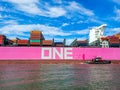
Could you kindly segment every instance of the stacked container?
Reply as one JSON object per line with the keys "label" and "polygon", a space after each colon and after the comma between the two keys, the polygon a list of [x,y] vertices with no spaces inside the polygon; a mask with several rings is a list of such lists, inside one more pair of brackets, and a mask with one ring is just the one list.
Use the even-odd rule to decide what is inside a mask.
{"label": "stacked container", "polygon": [[42,42],[42,46],[53,46],[53,40],[43,40]]}
{"label": "stacked container", "polygon": [[1,46],[4,45],[5,39],[6,41],[6,36],[2,35],[0,35],[0,44]]}
{"label": "stacked container", "polygon": [[41,31],[37,30],[34,30],[30,32],[30,46],[40,46],[42,41],[43,39],[44,41],[44,36],[43,36]]}
{"label": "stacked container", "polygon": [[114,36],[119,38],[120,41],[120,33],[117,34],[114,35]]}
{"label": "stacked container", "polygon": [[80,47],[84,47],[88,46],[88,41],[86,40],[78,40],[77,43],[79,47],[82,46]]}
{"label": "stacked container", "polygon": [[118,37],[112,36],[110,37],[109,38],[110,47],[119,47],[120,46],[120,42]]}
{"label": "stacked container", "polygon": [[17,40],[18,47],[19,46],[28,46],[28,40]]}
{"label": "stacked container", "polygon": [[55,42],[55,46],[58,47],[63,47],[64,46],[63,42]]}

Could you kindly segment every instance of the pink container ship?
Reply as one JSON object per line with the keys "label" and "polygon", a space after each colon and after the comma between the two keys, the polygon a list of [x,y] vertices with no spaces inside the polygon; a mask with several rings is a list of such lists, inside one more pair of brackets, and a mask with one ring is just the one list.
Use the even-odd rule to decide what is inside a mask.
{"label": "pink container ship", "polygon": [[30,39],[26,40],[23,40],[18,38],[14,40],[9,39],[4,35],[0,35],[0,61],[21,61],[42,61],[47,61],[51,62],[52,60],[56,62],[57,62],[65,60],[66,62],[70,61],[75,62],[79,62],[77,61],[84,62],[89,61],[93,58],[97,56],[102,57],[103,60],[110,60],[113,62],[119,62],[120,60],[120,34],[116,34],[112,36],[102,37],[100,37],[100,40],[95,40],[94,42],[90,43],[89,44],[88,40],[79,40],[75,39],[70,45],[66,45],[65,43],[66,41],[64,38],[63,42],[54,42],[54,38],[53,40],[45,40],[45,39],[41,31],[37,30],[35,30],[30,32]]}

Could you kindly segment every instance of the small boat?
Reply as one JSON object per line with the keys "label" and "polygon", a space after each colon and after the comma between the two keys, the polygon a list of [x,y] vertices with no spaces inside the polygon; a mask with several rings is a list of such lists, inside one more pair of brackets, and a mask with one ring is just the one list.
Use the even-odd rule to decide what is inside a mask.
{"label": "small boat", "polygon": [[86,63],[91,64],[111,64],[111,61],[107,60],[104,60],[100,57],[96,57],[92,59],[92,61]]}

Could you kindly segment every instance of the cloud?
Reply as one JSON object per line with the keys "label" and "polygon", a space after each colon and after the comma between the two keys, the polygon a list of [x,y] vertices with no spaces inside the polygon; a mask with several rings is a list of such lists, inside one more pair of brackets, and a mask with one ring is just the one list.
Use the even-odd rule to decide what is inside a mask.
{"label": "cloud", "polygon": [[0,11],[3,11],[4,10],[3,7],[0,7]]}
{"label": "cloud", "polygon": [[66,11],[61,7],[49,7],[48,10],[48,12],[46,12],[46,15],[50,17],[58,17],[66,15]]}
{"label": "cloud", "polygon": [[116,32],[120,32],[120,27],[116,28],[112,28],[111,30]]}
{"label": "cloud", "polygon": [[54,3],[62,4],[63,1],[61,0],[53,0]]}
{"label": "cloud", "polygon": [[6,2],[9,2],[13,4],[17,10],[19,10],[27,13],[36,14],[40,13],[40,11],[36,4],[39,3],[39,0],[6,0]]}
{"label": "cloud", "polygon": [[120,0],[114,0],[112,1],[118,4],[120,4]]}
{"label": "cloud", "polygon": [[75,34],[83,35],[88,34],[90,30],[88,29],[85,29],[81,30],[72,30],[71,32]]}
{"label": "cloud", "polygon": [[87,9],[80,4],[74,1],[73,2],[69,2],[69,6],[67,8],[70,10],[68,11],[78,12],[82,15],[93,16],[94,16],[94,15],[93,11],[92,11],[88,9]]}
{"label": "cloud", "polygon": [[[50,4],[49,2],[45,2],[43,3],[42,1],[36,0],[6,0],[4,1],[12,3],[15,9],[21,11],[25,12],[26,13],[30,13],[28,14],[43,16],[52,18],[56,18],[62,16],[66,17],[70,17],[70,15],[74,16],[76,12],[77,13],[81,14],[78,16],[80,17],[80,15],[92,16],[94,16],[94,15],[93,11],[88,9],[84,7],[80,4],[74,1],[70,2],[71,1],[67,2],[69,1],[64,1],[64,3],[60,0],[58,2],[59,3],[63,3],[56,6],[56,4],[55,4],[56,2],[54,2],[54,4]],[[56,1],[57,0],[53,0],[55,1]]]}
{"label": "cloud", "polygon": [[120,33],[120,27],[116,27],[114,28],[107,28],[105,32],[107,36],[109,35],[113,35],[117,33]]}
{"label": "cloud", "polygon": [[8,25],[1,28],[0,29],[1,34],[12,36],[13,35],[24,37],[25,36],[29,36],[29,34],[26,34],[24,33],[27,32],[29,33],[31,29],[32,30],[41,30],[45,36],[49,36],[53,38],[53,37],[58,36],[67,36],[72,34],[70,33],[68,33],[64,32],[60,29],[56,27],[54,27],[38,24],[33,24],[29,25]]}
{"label": "cloud", "polygon": [[114,20],[119,21],[120,21],[120,9],[119,9],[115,7],[114,11],[116,15],[114,18],[113,16]]}
{"label": "cloud", "polygon": [[2,16],[0,13],[0,18],[1,20]]}
{"label": "cloud", "polygon": [[63,16],[66,14],[66,11],[61,7],[50,6],[48,3],[44,5],[40,2],[42,1],[36,0],[5,0],[8,2],[13,3],[13,4],[17,10],[22,11],[26,13],[33,14],[34,15],[38,15],[48,17],[54,18],[58,17]]}
{"label": "cloud", "polygon": [[63,23],[62,26],[64,27],[69,25],[69,23]]}
{"label": "cloud", "polygon": [[15,20],[6,20],[5,22],[5,19],[2,23],[1,21],[0,24],[4,24],[7,25],[5,24],[10,25],[17,25],[19,23]]}

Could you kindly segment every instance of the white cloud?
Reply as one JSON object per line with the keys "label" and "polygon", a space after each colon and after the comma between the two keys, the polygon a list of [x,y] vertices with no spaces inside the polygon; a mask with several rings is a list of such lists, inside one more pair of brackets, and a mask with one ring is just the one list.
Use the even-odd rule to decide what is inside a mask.
{"label": "white cloud", "polygon": [[73,32],[73,30],[70,32],[77,34],[84,35],[89,33],[89,29],[84,29],[82,30],[74,30]]}
{"label": "white cloud", "polygon": [[37,5],[35,4],[39,3],[39,0],[6,0],[7,2],[14,3],[12,4],[16,7],[15,8],[21,11],[28,12],[26,13],[36,14],[40,13],[40,11]]}
{"label": "white cloud", "polygon": [[92,16],[94,15],[93,11],[92,11],[88,9],[87,9],[80,4],[74,1],[72,2],[70,2],[68,7],[67,7],[69,10],[74,12],[74,11],[78,12],[83,15]]}
{"label": "white cloud", "polygon": [[48,10],[48,12],[46,12],[47,16],[54,17],[58,17],[63,16],[67,13],[66,12],[63,8],[59,7],[49,7]]}
{"label": "white cloud", "polygon": [[114,0],[112,1],[118,4],[120,4],[120,0]]}
{"label": "white cloud", "polygon": [[13,25],[17,25],[19,23],[15,20],[5,20],[7,21],[0,22],[2,24]]}
{"label": "white cloud", "polygon": [[0,29],[1,34],[10,35],[10,36],[13,35],[20,36],[25,37],[23,36],[28,36],[28,35],[23,33],[28,32],[31,30],[41,30],[42,31],[44,35],[49,36],[53,37],[52,38],[56,36],[67,36],[72,34],[70,33],[66,33],[64,32],[60,29],[56,27],[47,26],[39,24],[34,24],[30,25],[8,25],[1,28]]}
{"label": "white cloud", "polygon": [[116,32],[120,32],[120,27],[118,28],[112,28],[111,30]]}
{"label": "white cloud", "polygon": [[107,28],[105,32],[107,36],[109,35],[113,35],[119,33],[120,33],[120,27],[116,27],[118,28]]}
{"label": "white cloud", "polygon": [[61,0],[53,0],[54,3],[62,4],[63,1]]}
{"label": "white cloud", "polygon": [[114,11],[116,15],[114,18],[114,20],[119,21],[120,21],[120,9],[119,9],[115,7]]}
{"label": "white cloud", "polygon": [[38,0],[3,0],[6,1],[18,4],[26,4],[37,3],[40,1]]}
{"label": "white cloud", "polygon": [[75,39],[66,39],[66,45],[70,45]]}
{"label": "white cloud", "polygon": [[70,24],[66,23],[64,23],[62,24],[63,28],[64,26],[68,26]]}
{"label": "white cloud", "polygon": [[3,7],[0,7],[0,11],[3,11],[4,10]]}
{"label": "white cloud", "polygon": [[51,18],[63,16],[67,13],[66,12],[62,7],[49,6],[48,3],[46,5],[42,5],[39,0],[7,0],[9,1],[5,0],[8,2],[14,3],[13,4],[17,10],[19,10],[30,14],[44,16],[49,17],[53,17]]}
{"label": "white cloud", "polygon": [[0,13],[0,18],[1,20],[2,16]]}
{"label": "white cloud", "polygon": [[[70,13],[72,13],[71,15],[75,16],[73,15],[76,13],[78,13],[82,15],[92,16],[94,15],[93,11],[92,11],[88,9],[87,9],[80,4],[74,1],[72,2],[67,2],[67,1],[62,4],[58,5],[60,6],[50,5],[51,4],[47,2],[45,3],[40,2],[42,1],[36,0],[6,0],[4,1],[9,2],[13,4],[17,10],[23,11],[23,12],[35,15],[38,15],[47,17],[56,18],[61,16],[65,16],[70,17]],[[59,0],[59,3],[63,3],[61,2],[63,1]]]}

